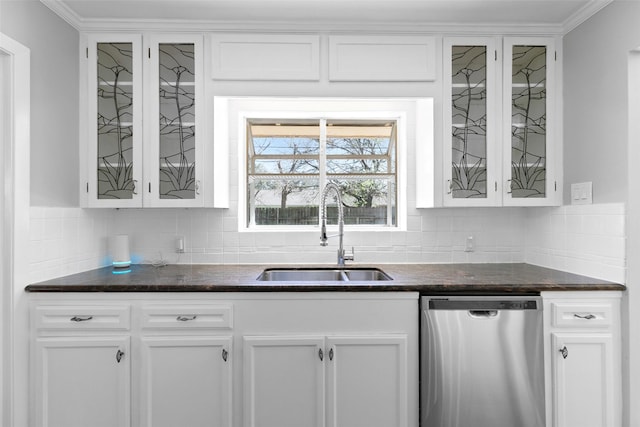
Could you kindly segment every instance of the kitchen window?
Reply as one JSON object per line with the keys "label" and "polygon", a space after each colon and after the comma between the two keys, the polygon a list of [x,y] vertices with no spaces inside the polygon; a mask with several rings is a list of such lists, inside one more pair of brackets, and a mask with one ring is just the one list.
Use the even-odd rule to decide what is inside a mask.
{"label": "kitchen window", "polygon": [[[246,118],[246,172],[247,228],[290,226],[318,226],[320,196],[326,184],[332,182],[340,188],[343,201],[344,220],[346,225],[397,227],[398,191],[397,158],[398,118],[339,118],[328,116],[318,118]],[[327,210],[327,220],[329,224],[337,224],[337,206],[329,204]]]}
{"label": "kitchen window", "polygon": [[[228,216],[237,218],[237,230],[241,232],[318,232],[320,223],[320,197],[327,183],[334,183],[341,189],[346,231],[407,231],[408,198],[415,192],[416,201],[428,200],[433,193],[434,125],[433,98],[370,98],[215,96],[213,100],[214,202],[216,207],[229,208]],[[337,206],[334,192],[330,192],[327,202],[328,224],[337,224]],[[408,158],[422,158],[418,169]]]}

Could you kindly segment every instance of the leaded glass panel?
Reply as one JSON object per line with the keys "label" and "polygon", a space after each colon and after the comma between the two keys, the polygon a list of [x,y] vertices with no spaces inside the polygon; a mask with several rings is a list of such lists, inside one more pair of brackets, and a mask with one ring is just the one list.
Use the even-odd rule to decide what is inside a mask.
{"label": "leaded glass panel", "polygon": [[546,116],[547,112],[546,103],[547,94],[546,87],[547,77],[546,46],[533,46],[515,45],[512,51],[512,115],[511,132],[512,136],[511,181],[512,198],[545,198],[546,170]]}
{"label": "leaded glass panel", "polygon": [[159,164],[160,172],[159,193],[160,199],[194,199],[196,195],[195,132],[195,68],[194,43],[169,43],[159,45]]}
{"label": "leaded glass panel", "polygon": [[135,188],[133,177],[133,49],[132,43],[97,43],[97,165],[98,199],[132,199]]}
{"label": "leaded glass panel", "polygon": [[453,198],[487,198],[487,192],[487,83],[487,46],[452,46],[452,85],[451,89],[452,115],[452,171],[451,190]]}

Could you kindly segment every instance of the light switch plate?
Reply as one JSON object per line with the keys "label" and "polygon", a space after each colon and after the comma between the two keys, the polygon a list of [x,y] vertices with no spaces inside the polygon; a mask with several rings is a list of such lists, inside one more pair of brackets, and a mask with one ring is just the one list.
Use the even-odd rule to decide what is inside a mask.
{"label": "light switch plate", "polygon": [[571,184],[571,205],[586,204],[592,204],[592,182],[585,182],[581,183],[577,183]]}

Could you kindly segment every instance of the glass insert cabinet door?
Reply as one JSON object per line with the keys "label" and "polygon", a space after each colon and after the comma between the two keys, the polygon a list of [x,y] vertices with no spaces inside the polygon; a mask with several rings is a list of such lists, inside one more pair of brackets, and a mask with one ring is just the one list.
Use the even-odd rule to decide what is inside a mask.
{"label": "glass insert cabinet door", "polygon": [[172,35],[149,37],[145,42],[145,49],[147,70],[145,90],[149,98],[148,109],[145,113],[145,206],[203,206],[204,196],[203,179],[202,144],[204,128],[199,123],[204,105],[203,93],[202,36]]}
{"label": "glass insert cabinet door", "polygon": [[88,110],[90,119],[87,124],[89,128],[88,136],[89,168],[86,185],[89,206],[112,206],[116,207],[141,206],[142,202],[141,184],[142,180],[142,81],[141,36],[118,34],[107,38],[89,37],[86,55],[88,63]]}
{"label": "glass insert cabinet door", "polygon": [[496,126],[500,111],[496,107],[496,100],[498,92],[496,68],[497,49],[493,38],[446,38],[444,42],[444,138],[445,142],[444,155],[444,204],[450,206],[462,205],[469,206],[494,205],[498,194],[498,181],[495,175],[498,167],[496,154],[497,140],[500,135]]}
{"label": "glass insert cabinet door", "polygon": [[542,203],[554,197],[557,187],[553,177],[553,171],[554,99],[555,48],[552,41],[519,39],[505,39],[504,50],[504,110],[505,136],[505,148],[503,154],[505,158],[504,174],[507,178],[505,204],[518,200],[528,204]]}

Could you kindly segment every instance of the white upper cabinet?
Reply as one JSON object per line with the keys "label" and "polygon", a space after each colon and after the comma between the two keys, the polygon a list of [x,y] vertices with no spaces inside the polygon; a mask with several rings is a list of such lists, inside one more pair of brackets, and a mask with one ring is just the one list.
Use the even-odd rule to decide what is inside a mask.
{"label": "white upper cabinet", "polygon": [[482,37],[464,38],[453,37],[444,39],[443,52],[443,180],[443,206],[530,206],[553,205],[560,203],[559,183],[557,176],[558,165],[561,160],[561,147],[558,137],[555,82],[556,70],[556,52],[553,38],[516,38]]}
{"label": "white upper cabinet", "polygon": [[556,177],[558,161],[561,157],[560,140],[557,136],[558,110],[556,106],[556,52],[554,38],[504,38],[503,83],[503,153],[504,205],[517,206],[531,206],[552,205],[561,203],[558,190],[561,186]]}
{"label": "white upper cabinet", "polygon": [[499,78],[500,68],[496,66],[499,41],[493,38],[448,38],[444,40],[443,85],[445,91],[443,104],[444,132],[443,140],[444,206],[494,206],[499,203],[498,180],[500,169],[500,159],[499,140],[501,135],[499,129]]}
{"label": "white upper cabinet", "polygon": [[85,207],[200,207],[205,205],[205,151],[202,122],[205,109],[202,35],[153,35],[145,36],[128,34],[102,35],[92,34],[87,37],[86,60],[86,121],[81,126],[81,132],[86,135],[81,146],[81,157],[87,161],[82,165],[81,199]]}
{"label": "white upper cabinet", "polygon": [[142,89],[142,40],[140,35],[120,34],[112,34],[101,37],[94,35],[88,36],[86,54],[87,76],[87,90],[86,121],[82,121],[87,133],[81,145],[82,159],[86,159],[84,179],[81,186],[81,200],[85,201],[87,207],[142,207],[142,193],[141,189],[143,180],[142,149],[142,114],[143,110]]}
{"label": "white upper cabinet", "polygon": [[153,207],[204,207],[203,170],[205,166],[202,154],[204,149],[202,134],[204,130],[202,123],[204,106],[203,59],[202,36],[154,35],[145,38],[145,119],[144,170],[145,174],[144,206]]}

